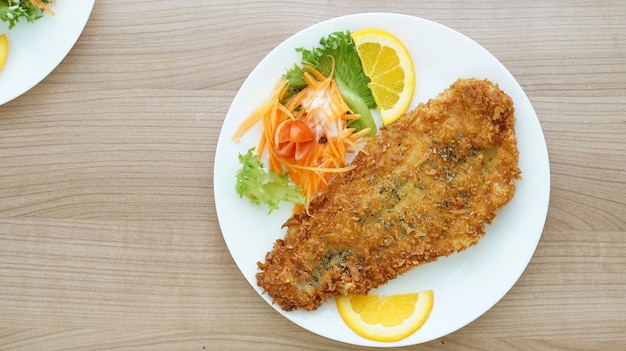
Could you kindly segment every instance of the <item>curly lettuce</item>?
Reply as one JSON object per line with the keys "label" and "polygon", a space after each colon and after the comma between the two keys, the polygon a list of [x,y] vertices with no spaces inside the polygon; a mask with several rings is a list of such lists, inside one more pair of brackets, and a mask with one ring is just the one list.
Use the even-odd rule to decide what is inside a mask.
{"label": "curly lettuce", "polygon": [[278,174],[267,169],[263,165],[260,161],[258,156],[254,153],[255,148],[250,148],[246,154],[239,154],[239,160],[242,165],[241,169],[237,173],[236,191],[240,197],[246,196],[252,203],[257,205],[266,204],[269,208],[268,214],[279,208],[280,201],[304,205],[305,197],[302,192],[302,187],[291,185],[287,174]]}

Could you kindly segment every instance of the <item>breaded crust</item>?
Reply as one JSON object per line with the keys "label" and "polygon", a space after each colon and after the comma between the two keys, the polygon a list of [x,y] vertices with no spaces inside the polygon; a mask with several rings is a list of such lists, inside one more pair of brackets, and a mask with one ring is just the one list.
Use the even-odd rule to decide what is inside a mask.
{"label": "breaded crust", "polygon": [[475,244],[485,233],[485,224],[492,222],[496,216],[495,212],[511,200],[515,192],[515,180],[519,178],[517,142],[514,129],[515,119],[512,99],[489,80],[459,79],[437,97],[411,111],[391,125],[381,129],[378,135],[365,145],[366,153],[360,153],[353,162],[356,166],[353,170],[336,177],[325,192],[313,200],[307,213],[294,215],[284,225],[288,229],[285,238],[276,240],[273,248],[258,265],[257,282],[281,308],[288,311],[296,309],[315,310],[328,299],[339,295],[364,294],[414,267],[465,249]]}

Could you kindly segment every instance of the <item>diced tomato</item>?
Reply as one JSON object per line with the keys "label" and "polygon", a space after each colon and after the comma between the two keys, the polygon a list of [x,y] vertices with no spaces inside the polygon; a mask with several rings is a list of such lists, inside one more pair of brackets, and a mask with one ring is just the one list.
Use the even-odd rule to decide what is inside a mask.
{"label": "diced tomato", "polygon": [[314,135],[309,126],[305,123],[299,120],[285,122],[277,132],[278,142],[278,146],[274,148],[278,155],[283,158],[294,158],[298,160],[304,157],[311,149],[315,141]]}
{"label": "diced tomato", "polygon": [[300,120],[296,120],[291,123],[290,130],[290,140],[297,143],[311,141],[315,138],[313,133],[308,125]]}
{"label": "diced tomato", "polygon": [[275,147],[276,154],[283,158],[292,158],[295,156],[296,152],[296,144],[291,142],[286,142],[278,145],[278,147]]}
{"label": "diced tomato", "polygon": [[312,148],[313,147],[315,142],[314,140],[304,142],[296,144],[295,155],[294,153],[295,160],[299,160],[305,157]]}
{"label": "diced tomato", "polygon": [[277,131],[278,135],[278,143],[280,144],[288,142],[290,142],[291,126],[292,122],[285,122],[287,123],[283,124],[281,128]]}

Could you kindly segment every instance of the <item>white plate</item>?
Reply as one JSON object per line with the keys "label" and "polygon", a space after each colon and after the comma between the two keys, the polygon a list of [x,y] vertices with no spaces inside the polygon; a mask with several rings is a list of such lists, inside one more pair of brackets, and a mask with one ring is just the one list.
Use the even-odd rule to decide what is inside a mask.
{"label": "white plate", "polygon": [[43,17],[31,23],[22,18],[12,29],[8,30],[8,23],[0,22],[0,34],[4,33],[8,36],[9,48],[7,59],[3,68],[0,72],[0,105],[5,103],[21,95],[43,80],[64,58],[73,46],[80,35],[92,10],[95,0],[60,0],[50,8],[55,12],[54,16],[44,13]]}
{"label": "white plate", "polygon": [[217,213],[224,239],[238,267],[254,289],[271,305],[271,300],[256,284],[257,261],[262,261],[275,240],[285,235],[280,225],[289,217],[290,209],[286,206],[268,216],[267,207],[255,206],[235,193],[236,173],[239,168],[238,154],[257,144],[261,131],[261,125],[251,131],[237,144],[230,141],[235,129],[267,96],[276,82],[285,70],[300,59],[294,48],[303,46],[309,48],[317,44],[320,38],[334,31],[355,30],[367,27],[377,27],[390,31],[406,44],[415,62],[417,85],[412,107],[435,96],[460,77],[487,78],[499,84],[514,100],[517,120],[516,129],[523,180],[518,182],[517,192],[513,200],[499,212],[494,223],[487,228],[487,234],[476,246],[433,263],[418,267],[378,289],[380,293],[417,291],[430,289],[434,290],[435,302],[431,315],[422,328],[408,338],[392,343],[375,342],[357,336],[340,319],[333,301],[329,301],[313,312],[298,311],[285,313],[276,305],[272,305],[282,315],[305,329],[331,339],[357,345],[387,347],[418,344],[444,336],[468,324],[483,314],[501,299],[519,278],[534,253],[542,232],[547,212],[550,187],[548,154],[543,133],[531,103],[515,79],[497,59],[477,43],[450,28],[419,18],[403,15],[384,13],[366,13],[332,19],[312,26],[290,37],[268,54],[250,74],[235,97],[225,119],[219,138],[215,157],[214,188]]}

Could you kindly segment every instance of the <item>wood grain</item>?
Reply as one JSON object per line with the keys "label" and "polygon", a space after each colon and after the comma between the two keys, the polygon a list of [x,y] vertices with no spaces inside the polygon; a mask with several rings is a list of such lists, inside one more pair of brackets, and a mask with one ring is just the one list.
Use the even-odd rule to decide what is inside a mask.
{"label": "wood grain", "polygon": [[283,318],[260,298],[240,274],[222,238],[213,201],[213,160],[220,128],[234,95],[255,65],[281,41],[314,23],[345,14],[378,11],[403,13],[433,20],[463,33],[488,49],[511,71],[532,101],[544,132],[550,157],[552,193],[544,232],[533,259],[516,285],[494,308],[461,330],[420,346],[401,348],[407,350],[626,350],[626,54],[626,4],[622,1],[437,1],[245,1],[230,3],[215,1],[166,1],[134,2],[111,0],[97,2],[84,32],[68,56],[45,80],[22,96],[0,107],[0,350],[363,350],[314,335]]}

